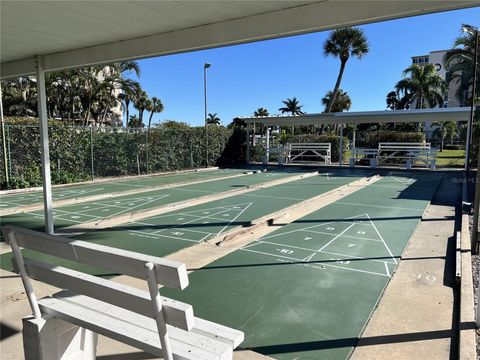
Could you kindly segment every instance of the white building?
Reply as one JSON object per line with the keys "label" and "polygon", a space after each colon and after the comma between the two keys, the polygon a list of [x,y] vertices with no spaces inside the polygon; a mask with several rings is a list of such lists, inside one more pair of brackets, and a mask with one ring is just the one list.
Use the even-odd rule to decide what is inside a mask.
{"label": "white building", "polygon": [[[416,64],[422,66],[426,64],[434,64],[438,74],[445,80],[447,72],[444,62],[444,58],[446,54],[449,50],[437,50],[433,51],[430,51],[428,55],[412,56],[412,64]],[[459,87],[459,82],[453,81],[448,84],[448,91],[444,96],[444,100],[443,107],[461,107],[468,106],[466,98],[460,99],[457,98],[456,93]],[[425,130],[427,139],[430,139],[432,137],[433,131],[438,127],[429,122],[425,122]],[[412,104],[413,108],[416,104]]]}

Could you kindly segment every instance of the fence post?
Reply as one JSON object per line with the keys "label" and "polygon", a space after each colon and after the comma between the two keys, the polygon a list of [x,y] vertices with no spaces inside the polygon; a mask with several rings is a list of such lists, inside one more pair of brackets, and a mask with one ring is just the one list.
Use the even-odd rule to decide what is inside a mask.
{"label": "fence post", "polygon": [[94,154],[93,133],[93,129],[94,128],[90,127],[90,145],[91,163],[91,172],[92,180],[94,180]]}
{"label": "fence post", "polygon": [[192,170],[194,167],[194,163],[193,152],[193,148],[191,136],[189,140],[190,148],[190,163]]}
{"label": "fence post", "polygon": [[146,152],[146,174],[150,173],[149,172],[149,146],[148,142],[149,140],[149,136],[150,128],[148,128],[147,132],[145,134]]}
{"label": "fence post", "polygon": [[141,174],[140,169],[139,155],[138,152],[136,157],[137,161],[137,170],[139,176]]}
{"label": "fence post", "polygon": [[3,167],[6,185],[8,189],[9,187],[9,176],[7,160],[7,154],[5,130],[3,111],[2,93],[1,84],[0,86],[0,105],[1,127],[2,137],[3,155],[4,167]]}
{"label": "fence post", "polygon": [[11,153],[10,130],[10,126],[8,125],[6,126],[7,144],[8,163],[8,170],[9,178],[13,177],[12,176],[12,166]]}

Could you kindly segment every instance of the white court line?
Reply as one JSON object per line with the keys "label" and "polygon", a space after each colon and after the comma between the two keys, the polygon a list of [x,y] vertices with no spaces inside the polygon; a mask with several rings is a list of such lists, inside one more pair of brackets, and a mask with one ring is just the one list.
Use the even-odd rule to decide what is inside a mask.
{"label": "white court line", "polygon": [[323,246],[318,250],[316,251],[318,252],[322,251],[324,249],[332,243],[338,238],[341,236],[352,227],[356,224],[352,224],[349,226],[336,236],[333,239]]}
{"label": "white court line", "polygon": [[383,263],[387,263],[394,264],[393,262],[389,262],[384,260],[372,259],[367,258],[359,256],[352,255],[348,255],[337,253],[322,251],[322,253],[325,253],[330,255],[341,256],[348,258],[354,258],[363,259],[367,261],[371,261]]}
{"label": "white court line", "polygon": [[338,202],[338,201],[333,204],[338,204],[355,206],[368,207],[384,208],[393,209],[403,210],[418,211],[424,211],[424,209],[416,208],[410,208],[398,207],[386,206],[367,204],[354,203],[344,202]]}
{"label": "white court line", "polygon": [[[142,206],[147,205],[155,201],[162,199],[163,199],[171,194],[165,194],[160,196],[146,202],[141,202],[136,206],[124,208],[120,211],[115,213],[108,216],[108,218],[111,218],[123,213],[131,211]],[[137,200],[129,200],[132,201],[137,201],[139,200],[137,197]]]}
{"label": "white court line", "polygon": [[229,226],[244,212],[254,203],[251,202],[250,204],[245,207],[242,211],[241,210],[237,216],[236,216],[226,225],[216,234],[219,235]]}
{"label": "white court line", "polygon": [[196,243],[200,241],[190,239],[180,238],[182,237],[177,237],[155,233],[149,234],[141,231],[135,230],[127,230],[130,232],[154,239],[157,239],[158,241],[158,237],[164,237],[178,240]]}
{"label": "white court line", "polygon": [[246,193],[248,194],[241,194],[244,196],[255,197],[260,198],[279,199],[285,200],[302,201],[306,200],[307,199],[291,198],[287,197],[271,196],[254,194],[250,194]]}
{"label": "white court line", "polygon": [[386,271],[386,273],[389,277],[390,275],[390,273],[387,262],[384,262]]}
{"label": "white court line", "polygon": [[[296,232],[305,230],[321,226],[328,225],[333,223],[337,223],[335,221],[331,221],[326,223],[314,225],[308,227],[302,228],[280,233],[267,236],[260,238],[259,240],[271,238],[283,235],[290,234]],[[333,233],[332,235],[334,235]]]}
{"label": "white court line", "polygon": [[[386,263],[385,260],[371,259],[359,256],[342,254],[341,253],[337,253],[325,251],[317,251],[312,249],[300,247],[282,243],[276,243],[264,241],[256,240],[258,241],[254,241],[258,244],[265,243],[265,244],[274,245],[278,246],[279,245],[296,249],[308,251],[316,251],[313,255],[317,253],[324,253],[326,254],[344,257],[347,259],[350,258],[362,259],[368,261],[372,261],[382,263]],[[392,262],[388,262],[387,263],[394,264],[393,262]],[[311,260],[312,255],[309,255],[309,256]],[[302,259],[305,260],[306,258]]]}
{"label": "white court line", "polygon": [[[381,242],[381,240],[375,239],[366,238],[353,236],[347,235],[343,235],[343,237],[355,239],[361,240],[372,241]],[[330,233],[310,230],[299,230],[301,231],[313,233],[320,234],[331,235],[335,235]],[[359,224],[355,224],[355,225],[359,225]],[[361,225],[365,225],[363,224],[361,224]]]}
{"label": "white court line", "polygon": [[194,189],[186,189],[179,187],[177,188],[172,188],[169,190],[176,190],[190,192],[197,192],[213,194],[214,193],[218,193],[215,191],[202,190]]}
{"label": "white court line", "polygon": [[[183,215],[182,213],[182,216],[186,216],[198,218],[204,218],[205,216],[196,215],[188,214],[184,213]],[[212,220],[225,221],[225,218],[219,218],[211,216],[208,218]]]}
{"label": "white court line", "polygon": [[[386,275],[382,273],[378,273],[372,272],[365,270],[356,269],[328,264],[321,264],[324,266],[336,268],[341,269],[348,271],[352,271],[357,272],[370,274],[385,277]],[[266,253],[254,250],[241,248],[240,250],[243,250],[249,252],[256,253],[277,258],[283,258],[296,261],[303,261],[302,259],[298,259],[281,255]],[[320,267],[312,264],[303,264],[303,266],[313,267],[314,268],[320,269],[324,270]]]}
{"label": "white court line", "polygon": [[381,239],[383,241],[384,245],[391,256],[395,263],[396,264],[398,263],[389,247],[378,230],[378,229],[371,219],[369,215],[367,214],[368,217],[371,223],[376,231],[378,235]]}

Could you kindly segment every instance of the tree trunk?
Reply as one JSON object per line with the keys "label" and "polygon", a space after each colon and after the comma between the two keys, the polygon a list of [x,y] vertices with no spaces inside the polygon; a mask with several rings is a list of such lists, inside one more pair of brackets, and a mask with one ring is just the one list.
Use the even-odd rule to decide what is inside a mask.
{"label": "tree trunk", "polygon": [[126,104],[126,130],[128,130],[129,126],[129,113],[128,104]]}
{"label": "tree trunk", "polygon": [[340,86],[344,71],[346,63],[346,59],[345,61],[341,61],[341,64],[339,72],[332,96],[330,100],[330,102],[327,109],[327,113],[331,113],[332,111],[333,106],[335,102],[336,97]]}
{"label": "tree trunk", "polygon": [[149,120],[148,123],[148,131],[150,130],[152,118],[154,113],[154,112],[153,110],[150,114]]}

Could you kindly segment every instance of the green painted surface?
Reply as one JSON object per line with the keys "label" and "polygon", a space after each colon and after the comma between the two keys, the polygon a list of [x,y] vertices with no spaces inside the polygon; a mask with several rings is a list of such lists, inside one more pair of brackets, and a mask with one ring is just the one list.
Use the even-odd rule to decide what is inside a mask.
{"label": "green painted surface", "polygon": [[[113,198],[54,208],[54,225],[57,230],[67,226],[102,220],[109,217],[119,216],[126,213],[154,208],[212,194],[216,194],[227,191],[244,188],[248,186],[293,176],[302,172],[285,171],[281,170],[261,173],[226,179],[215,179],[202,183],[182,186],[177,188],[163,189],[117,197]],[[40,231],[44,230],[44,219],[43,210],[9,215],[1,218],[2,225],[14,225]]]}
{"label": "green painted surface", "polygon": [[390,277],[406,245],[442,178],[437,174],[415,175],[416,180],[400,175],[387,177],[361,190],[298,220],[191,274],[189,287],[183,291],[164,289],[163,294],[193,304],[196,315],[244,331],[247,338],[241,346],[281,360],[306,359],[344,359],[348,357]]}
{"label": "green painted surface", "polygon": [[[139,178],[115,180],[93,184],[87,184],[74,186],[53,188],[53,200],[61,200],[92,196],[118,192],[127,191],[137,188],[145,188],[166,185],[175,183],[217,178],[236,174],[240,174],[245,170],[239,169],[222,169],[218,170],[195,172]],[[43,200],[43,195],[42,191],[35,191],[33,192],[21,193],[2,195],[2,200],[0,206],[3,209],[14,207],[31,205],[36,204],[42,204]]]}
{"label": "green painted surface", "polygon": [[[263,189],[256,190],[246,194],[238,195],[192,207],[110,228],[80,235],[75,238],[156,256],[164,256],[171,253],[221,234],[235,227],[247,226],[253,220],[353,181],[366,174],[364,172],[344,170],[331,175],[327,173]],[[267,179],[272,179],[292,174],[279,171],[270,175],[266,173],[252,175],[235,179],[230,182],[230,186],[246,181],[251,181],[257,176]],[[2,268],[9,269],[11,265],[7,255],[0,257]],[[195,185],[195,190],[206,189],[208,183]],[[228,180],[221,180],[210,183],[212,185],[222,183]]]}
{"label": "green painted surface", "polygon": [[224,233],[236,227],[249,226],[251,221],[341,186],[357,179],[361,176],[358,171],[354,174],[346,170],[332,175],[323,174],[239,195],[176,211],[166,214],[152,217],[136,222],[131,222],[101,231],[80,235],[76,238],[156,256],[164,256],[199,242],[208,240]]}

